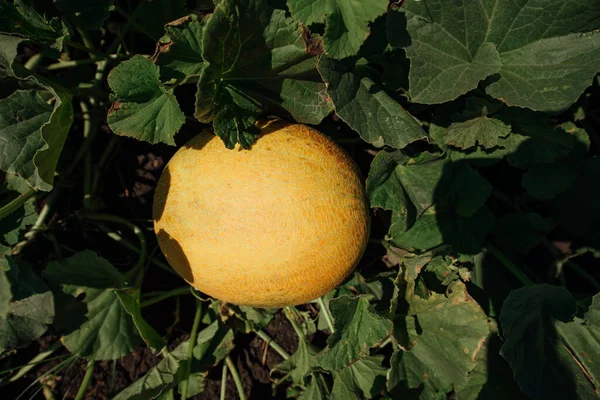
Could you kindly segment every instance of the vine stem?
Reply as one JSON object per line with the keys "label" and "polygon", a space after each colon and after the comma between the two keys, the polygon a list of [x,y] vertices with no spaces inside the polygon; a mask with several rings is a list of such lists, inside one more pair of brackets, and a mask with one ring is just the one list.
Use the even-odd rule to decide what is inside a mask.
{"label": "vine stem", "polygon": [[59,189],[55,188],[49,195],[46,199],[46,203],[40,212],[35,222],[29,230],[24,236],[23,240],[15,245],[11,253],[13,255],[19,254],[26,245],[35,238],[37,234],[41,231],[46,222],[48,218],[52,213],[55,204],[58,197]]}
{"label": "vine stem", "polygon": [[45,351],[40,353],[30,360],[27,364],[20,368],[18,372],[9,379],[9,382],[14,382],[24,376],[32,369],[37,365],[42,362],[52,354],[59,348],[60,348],[62,344],[60,341],[56,341],[49,347]]}
{"label": "vine stem", "polygon": [[124,218],[113,215],[107,214],[101,214],[89,212],[82,212],[80,215],[84,218],[95,221],[108,222],[112,222],[120,224],[125,226],[131,229],[137,237],[140,244],[139,253],[139,259],[136,268],[142,268],[145,262],[147,250],[147,243],[143,231],[136,225],[132,223],[128,220]]}
{"label": "vine stem", "polygon": [[0,208],[0,220],[6,217],[22,207],[27,201],[36,194],[36,190],[30,188],[13,200]]}
{"label": "vine stem", "polygon": [[246,400],[246,396],[245,395],[243,386],[240,377],[234,364],[229,355],[225,358],[225,360],[226,364],[231,374],[235,384],[240,400]]}
{"label": "vine stem", "polygon": [[492,244],[488,242],[484,247],[501,262],[524,286],[530,286],[534,284],[534,283],[528,276],[523,273],[519,267],[515,265],[512,261],[497,248]]}
{"label": "vine stem", "polygon": [[221,381],[220,400],[225,400],[226,398],[226,384],[227,374],[228,368],[226,363],[224,363],[222,368]]}
{"label": "vine stem", "polygon": [[290,323],[295,331],[300,340],[306,341],[306,338],[304,333],[301,328],[298,324],[295,311],[297,312],[295,308],[293,307],[285,307],[284,309],[284,313]]}
{"label": "vine stem", "polygon": [[82,382],[76,395],[75,400],[82,400],[84,397],[92,378],[95,364],[95,360],[90,360],[87,365],[84,377]]}
{"label": "vine stem", "polygon": [[324,317],[327,324],[332,334],[336,331],[335,330],[332,316],[329,309],[325,303],[323,297],[318,297],[318,302],[321,312],[323,312]]}
{"label": "vine stem", "polygon": [[183,288],[179,288],[168,291],[151,298],[145,301],[141,302],[140,307],[143,308],[155,304],[168,298],[187,294],[191,294],[188,286]]}
{"label": "vine stem", "polygon": [[289,359],[290,355],[276,342],[262,330],[259,330],[256,332],[259,337],[264,341],[285,360]]}
{"label": "vine stem", "polygon": [[187,399],[187,395],[189,383],[189,378],[191,370],[191,366],[193,355],[193,350],[195,346],[202,314],[202,303],[197,300],[196,303],[196,309],[189,341],[189,344],[186,363],[185,368],[185,376],[188,378],[182,382],[182,388],[181,392],[183,400]]}

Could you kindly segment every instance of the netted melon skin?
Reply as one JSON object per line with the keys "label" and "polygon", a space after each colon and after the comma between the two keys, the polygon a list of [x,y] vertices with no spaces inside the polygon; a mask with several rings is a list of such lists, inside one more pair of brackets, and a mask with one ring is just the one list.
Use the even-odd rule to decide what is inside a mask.
{"label": "netted melon skin", "polygon": [[174,155],[162,174],[156,189],[153,208],[154,225],[160,247],[169,263],[188,283],[210,296],[232,304],[259,307],[279,307],[301,304],[319,297],[338,286],[352,271],[360,259],[367,245],[370,226],[370,214],[362,179],[355,163],[340,147],[316,130],[306,126],[279,121],[272,121],[262,126],[260,136],[250,150],[227,149],[219,138],[209,133],[203,133],[193,138]]}

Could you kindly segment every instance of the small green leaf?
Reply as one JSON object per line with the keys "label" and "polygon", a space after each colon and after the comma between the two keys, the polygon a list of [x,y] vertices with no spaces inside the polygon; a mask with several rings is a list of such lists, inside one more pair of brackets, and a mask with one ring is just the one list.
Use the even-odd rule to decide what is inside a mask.
{"label": "small green leaf", "polygon": [[259,131],[255,124],[256,119],[254,114],[243,109],[234,104],[226,104],[217,115],[213,122],[213,125],[216,133],[221,138],[228,149],[233,149],[236,143],[240,144],[242,148],[249,149],[256,139]]}
{"label": "small green leaf", "polygon": [[[11,246],[15,245],[22,237],[23,232],[25,228],[35,223],[37,219],[37,214],[35,210],[35,199],[32,198],[25,203],[23,207],[3,219],[2,220],[2,226],[0,226],[0,244]],[[14,198],[17,196],[12,196],[10,197]],[[15,194],[13,191],[11,194]]]}
{"label": "small green leaf", "polygon": [[62,50],[64,40],[68,34],[67,29],[55,18],[49,21],[42,16],[29,5],[25,2],[21,0],[15,0],[14,4],[9,2],[0,2],[0,32],[5,34],[14,35],[47,43],[55,50]]}
{"label": "small green leaf", "polygon": [[165,80],[172,78],[180,80],[193,76],[199,76],[204,66],[204,61],[202,57],[202,30],[203,26],[201,22],[191,17],[187,17],[170,23],[165,26],[167,37],[160,40],[158,50],[159,52],[157,64],[160,66],[161,78]]}
{"label": "small green leaf", "polygon": [[370,23],[386,12],[389,2],[382,0],[369,0],[356,3],[349,0],[335,0],[331,1],[319,0],[289,0],[288,5],[293,17],[307,26],[317,23],[325,23],[324,46],[326,52],[331,58],[342,59],[357,54],[361,46],[370,34]]}
{"label": "small green leaf", "polygon": [[290,358],[275,366],[273,371],[280,371],[287,375],[294,384],[302,386],[307,375],[316,368],[317,364],[316,355],[319,351],[319,349],[303,340],[300,340],[296,351]]}
{"label": "small green leaf", "polygon": [[501,248],[519,253],[527,253],[528,250],[538,244],[543,237],[554,227],[553,221],[548,218],[544,218],[540,215],[536,213],[513,213],[504,216],[497,220],[493,235],[497,243]]}
{"label": "small green leaf", "polygon": [[450,125],[445,136],[446,145],[465,150],[478,146],[485,149],[491,149],[501,145],[500,138],[504,138],[510,134],[511,127],[503,121],[496,119],[483,116],[478,118],[473,119],[463,122],[456,122]]}
{"label": "small green leaf", "polygon": [[153,143],[163,142],[171,145],[175,144],[173,137],[183,124],[185,120],[185,116],[181,110],[174,94],[161,83],[159,77],[159,67],[147,58],[137,55],[131,59],[123,62],[113,69],[108,77],[108,83],[114,94],[111,98],[113,102],[111,109],[108,114],[108,123],[111,129],[118,135],[127,136]]}
{"label": "small green leaf", "polygon": [[[504,302],[500,316],[505,341],[499,353],[510,363],[515,379],[523,392],[533,399],[562,398],[579,398],[574,377],[583,373],[575,362],[565,363],[570,357],[557,336],[557,326],[565,327],[560,322],[572,324],[573,316],[576,311],[576,300],[565,288],[546,284],[540,284],[526,287],[512,291]],[[593,387],[587,382],[588,390]],[[583,389],[579,393],[584,394]]]}
{"label": "small green leaf", "polygon": [[469,379],[469,375],[476,367],[476,360],[490,332],[486,314],[468,293],[464,284],[458,280],[450,286],[446,295],[433,293],[425,300],[414,293],[414,283],[409,281],[406,291],[406,299],[409,305],[409,316],[401,316],[408,329],[409,351],[397,351],[391,361],[391,369],[388,382],[388,389],[391,390],[403,381],[407,382],[409,388],[425,387],[420,397],[424,399],[432,398],[436,395],[449,393],[454,387],[464,386]]}
{"label": "small green leaf", "polygon": [[360,360],[341,370],[334,373],[332,393],[332,399],[341,400],[347,400],[354,399],[358,400],[375,398],[385,388],[387,368],[382,366],[383,356],[370,356],[362,360]]}
{"label": "small green leaf", "polygon": [[[332,111],[332,104],[325,92],[325,86],[316,70],[317,57],[306,51],[306,44],[303,39],[304,30],[282,10],[273,9],[266,0],[222,0],[216,7],[213,14],[207,19],[202,32],[202,56],[205,62],[198,84],[195,115],[198,120],[207,123],[219,120],[215,127],[216,134],[227,140],[231,138],[247,141],[240,143],[246,147],[254,138],[250,129],[250,115],[256,116],[261,110],[287,116],[300,123],[317,124]],[[229,140],[228,147],[233,147]]]}
{"label": "small green leaf", "polygon": [[52,188],[56,165],[70,127],[73,113],[71,101],[69,95],[49,89],[47,91],[35,90],[17,91],[7,98],[0,100],[0,151],[4,156],[0,162],[0,169],[17,174],[25,178],[34,189],[48,191]]}
{"label": "small green leaf", "polygon": [[352,61],[338,62],[323,56],[319,62],[319,71],[328,85],[327,92],[333,101],[336,113],[340,117],[366,141],[377,147],[389,146],[395,148],[400,149],[417,140],[424,139],[426,135],[414,118],[397,102],[389,96],[369,78],[359,76],[353,69]]}
{"label": "small green leaf", "polygon": [[199,333],[197,339],[196,344],[193,350],[193,355],[195,359],[199,360],[202,367],[207,369],[219,363],[235,348],[234,341],[234,334],[232,329],[218,320],[213,322]]}
{"label": "small green leaf", "polygon": [[[328,346],[317,356],[319,367],[330,370],[339,370],[369,355],[369,349],[380,343],[392,333],[392,322],[382,317],[373,311],[372,306],[369,301],[372,297],[370,294],[356,297],[344,296],[330,301],[330,309],[335,319],[334,323],[336,331],[327,339]],[[369,326],[368,330],[360,329]]]}
{"label": "small green leaf", "polygon": [[160,336],[155,330],[155,329],[146,322],[141,313],[140,300],[140,289],[130,289],[126,290],[114,291],[126,312],[130,314],[141,338],[142,338],[148,347],[155,351],[160,350],[166,343],[165,339]]}
{"label": "small green leaf", "polygon": [[331,396],[329,388],[326,381],[321,373],[316,372],[310,375],[310,380],[308,385],[301,395],[298,398],[298,400],[325,400],[330,399]]}
{"label": "small green leaf", "polygon": [[522,181],[522,185],[529,194],[541,200],[548,200],[553,199],[557,195],[566,191],[573,183],[577,177],[577,170],[567,164],[555,163],[553,164],[540,164],[532,166],[528,170],[523,176]]}
{"label": "small green leaf", "polygon": [[7,350],[30,342],[38,338],[45,333],[49,325],[53,322],[54,316],[54,305],[52,293],[48,291],[40,294],[35,294],[22,300],[11,302],[9,306],[6,318],[0,318],[0,354]]}
{"label": "small green leaf", "polygon": [[175,349],[171,352],[164,352],[162,360],[142,377],[137,380],[131,385],[116,395],[112,400],[141,400],[154,399],[161,395],[164,391],[174,387],[182,378],[182,362],[187,359],[187,350],[190,342],[188,341],[182,343]]}

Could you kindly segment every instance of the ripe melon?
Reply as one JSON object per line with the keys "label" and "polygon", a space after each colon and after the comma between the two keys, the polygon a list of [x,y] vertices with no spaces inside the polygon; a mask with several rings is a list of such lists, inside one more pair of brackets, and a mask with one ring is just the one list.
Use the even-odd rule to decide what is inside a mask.
{"label": "ripe melon", "polygon": [[367,244],[370,226],[369,208],[360,174],[351,158],[337,145],[318,131],[307,126],[276,120],[262,124],[259,138],[250,150],[226,148],[219,138],[207,132],[193,138],[174,155],[161,176],[155,193],[153,209],[154,225],[160,247],[171,266],[190,284],[202,292],[228,303],[258,307],[279,307],[304,303],[319,297],[338,286],[352,271],[361,257]]}

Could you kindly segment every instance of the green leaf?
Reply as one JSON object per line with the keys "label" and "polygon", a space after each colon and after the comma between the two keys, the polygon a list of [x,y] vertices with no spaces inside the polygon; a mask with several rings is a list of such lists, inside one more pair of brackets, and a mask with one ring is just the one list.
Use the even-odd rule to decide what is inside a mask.
{"label": "green leaf", "polygon": [[171,22],[165,26],[167,36],[160,41],[158,45],[158,57],[157,64],[160,66],[161,78],[165,80],[172,78],[180,80],[193,76],[199,76],[204,66],[204,61],[202,57],[202,30],[203,26],[201,22],[191,17],[187,17]]}
{"label": "green leaf", "polygon": [[303,385],[306,376],[317,367],[317,361],[315,357],[319,350],[318,348],[308,343],[304,340],[300,340],[296,351],[290,358],[275,366],[272,371],[280,371],[287,375],[295,385]]}
{"label": "green leaf", "polygon": [[583,319],[576,317],[573,322],[566,322],[556,321],[556,326],[557,330],[565,340],[566,343],[569,347],[570,352],[577,361],[580,368],[585,369],[585,376],[591,380],[595,389],[596,395],[600,395],[600,366],[597,361],[600,356],[600,295],[596,295],[592,299],[591,305]]}
{"label": "green leaf", "polygon": [[382,390],[385,389],[387,368],[382,367],[383,355],[377,356],[370,356],[362,360],[360,360],[341,370],[334,373],[332,393],[332,399],[347,400],[354,399],[358,400],[365,399],[371,399],[377,397]]}
{"label": "green leaf", "polygon": [[446,145],[466,150],[478,146],[485,149],[491,149],[501,145],[500,138],[504,138],[510,134],[511,127],[503,121],[496,119],[483,116],[463,122],[456,122],[450,125],[445,136]]}
{"label": "green leaf", "polygon": [[8,97],[0,101],[0,151],[4,156],[0,162],[0,169],[20,175],[25,178],[34,189],[48,191],[52,189],[56,165],[61,152],[72,121],[73,111],[70,96],[48,88],[48,91],[18,90]]}
{"label": "green leaf", "polygon": [[150,60],[142,56],[137,55],[129,60],[121,63],[111,71],[108,77],[108,83],[114,94],[111,98],[113,102],[111,109],[108,114],[108,123],[111,129],[118,135],[127,136],[152,143],[162,142],[171,145],[175,144],[173,137],[183,124],[185,120],[185,116],[181,110],[174,94],[161,83],[159,77],[159,68]]}
{"label": "green leaf", "polygon": [[523,176],[522,181],[522,185],[529,194],[541,200],[549,200],[566,191],[573,183],[577,177],[577,170],[567,164],[557,163],[552,164],[542,164],[531,166]]}
{"label": "green leaf", "polygon": [[21,0],[15,0],[14,4],[9,2],[0,2],[0,33],[14,35],[47,43],[55,50],[62,50],[63,46],[63,42],[68,33],[67,29],[56,19],[47,20],[38,13],[29,5],[25,2]]}
{"label": "green leaf", "polygon": [[190,342],[188,341],[182,343],[175,349],[171,352],[164,352],[162,360],[142,377],[136,381],[131,385],[116,395],[112,400],[143,400],[154,399],[161,395],[164,391],[174,387],[182,378],[183,373],[181,367],[183,361],[187,360],[187,350]]}
{"label": "green leaf", "polygon": [[343,120],[365,140],[377,147],[389,146],[395,148],[400,149],[417,140],[424,139],[426,135],[414,118],[389,96],[369,78],[359,76],[353,69],[352,61],[338,62],[323,56],[319,62],[319,71],[327,84],[327,92],[333,101],[337,115]]}
{"label": "green leaf", "polygon": [[36,294],[42,294],[48,292],[49,288],[33,269],[33,267],[24,261],[15,258],[11,256],[5,256],[3,261],[5,261],[5,267],[3,267],[6,272],[6,276],[11,284],[11,289],[14,301],[22,300]]}
{"label": "green leaf", "polygon": [[[409,74],[410,90],[411,100],[418,103],[441,103],[452,100],[474,88],[485,78],[498,72],[501,66],[499,55],[495,45],[486,41],[486,28],[483,24],[487,23],[486,14],[483,3],[472,1],[463,2],[458,0],[438,1],[409,2],[404,5],[407,21],[407,30],[410,35],[411,44],[405,48],[412,65]],[[402,35],[402,30],[390,30],[394,36],[390,37],[390,42],[398,41],[402,42],[402,38],[396,39],[394,35]]]}
{"label": "green leaf", "polygon": [[15,245],[22,237],[22,233],[25,229],[27,227],[35,223],[37,219],[37,214],[35,210],[35,199],[32,198],[25,203],[23,207],[3,219],[0,228],[0,243],[9,246]]}
{"label": "green leaf", "polygon": [[[600,36],[595,33],[600,9],[591,1],[580,2],[573,0],[530,1],[518,6],[512,3],[495,0],[477,1],[453,0],[449,1],[434,0],[426,2],[409,2],[402,6],[408,20],[407,27],[412,43],[405,48],[411,61],[410,80],[410,91],[413,101],[423,103],[440,103],[454,99],[476,87],[484,78],[494,75],[489,81],[486,92],[508,104],[549,112],[559,112],[569,107],[590,84],[600,65]],[[391,30],[391,35],[401,35],[403,30]],[[403,41],[392,37],[389,42]]]}
{"label": "green leaf", "polygon": [[536,213],[516,213],[508,214],[497,220],[493,233],[496,243],[503,249],[519,253],[526,253],[531,248],[537,245],[546,234],[551,231],[554,226],[553,220],[545,218]]}
{"label": "green leaf", "polygon": [[0,71],[6,76],[13,77],[15,74],[13,70],[13,65],[16,57],[18,53],[19,45],[27,41],[23,38],[0,34],[0,67],[1,65]]}
{"label": "green leaf", "polygon": [[424,386],[421,398],[425,399],[432,398],[437,394],[446,394],[454,388],[463,387],[469,382],[470,374],[477,366],[476,360],[490,332],[486,314],[468,293],[463,282],[457,281],[450,286],[446,295],[433,293],[425,300],[414,293],[414,283],[409,281],[406,291],[406,299],[409,305],[409,315],[400,317],[407,326],[410,351],[397,351],[391,361],[391,369],[388,382],[388,389],[391,390],[403,381],[407,382],[409,388],[417,388]]}
{"label": "green leaf", "polygon": [[557,336],[557,327],[562,326],[559,321],[566,323],[572,321],[576,308],[576,300],[565,288],[543,284],[526,287],[512,291],[503,303],[500,319],[505,341],[499,353],[507,360],[522,391],[533,399],[562,398],[585,398],[584,393],[593,389],[589,382],[578,383],[575,377],[582,374],[578,364],[573,361]]}
{"label": "green leaf", "polygon": [[[317,356],[319,367],[330,370],[339,370],[369,355],[369,349],[377,345],[392,333],[392,322],[382,317],[373,311],[372,306],[369,301],[373,297],[369,295],[363,295],[358,297],[343,296],[330,301],[330,309],[335,319],[334,323],[336,331],[327,339],[327,347]],[[370,329],[360,329],[366,326]]]}
{"label": "green leaf", "polygon": [[357,54],[361,46],[370,34],[370,23],[386,12],[389,2],[382,0],[371,0],[359,2],[353,2],[349,0],[289,0],[287,4],[294,18],[307,26],[317,23],[325,23],[324,44],[324,49],[329,56],[336,59],[341,59]]}
{"label": "green leaf", "polygon": [[62,337],[62,343],[70,352],[78,356],[92,360],[112,360],[120,358],[134,350],[140,339],[136,326],[132,317],[127,311],[119,299],[117,291],[124,288],[124,278],[111,264],[91,251],[84,251],[62,261],[50,263],[43,273],[44,277],[54,284],[60,286],[64,292],[76,298],[83,296],[83,301],[87,307],[86,319],[79,328]]}
{"label": "green leaf", "polygon": [[207,369],[219,363],[235,348],[234,341],[234,331],[218,320],[213,322],[199,333],[197,339],[196,344],[193,350],[193,355],[195,359],[199,360],[202,367]]}
{"label": "green leaf", "polygon": [[126,312],[130,314],[137,329],[140,336],[146,344],[149,347],[154,351],[160,350],[164,346],[166,345],[166,340],[159,335],[154,328],[147,323],[141,314],[140,299],[140,288],[133,289],[116,291],[114,291]]}
{"label": "green leaf", "polygon": [[9,311],[10,307],[9,305],[11,301],[13,296],[12,294],[10,281],[9,281],[5,271],[0,267],[0,319],[6,319],[7,315]]}
{"label": "green leaf", "polygon": [[42,274],[45,279],[51,282],[62,285],[68,285],[74,287],[83,287],[100,289],[109,288],[119,288],[124,286],[125,282],[121,273],[108,261],[90,250],[85,250],[59,262],[52,262],[43,270]]}
{"label": "green leaf", "polygon": [[202,371],[200,372],[196,372],[190,373],[188,377],[180,382],[178,386],[178,392],[181,396],[183,382],[187,381],[187,398],[193,397],[203,392],[205,388],[205,380],[208,375],[208,371]]}
{"label": "green leaf", "polygon": [[206,63],[200,77],[196,99],[196,119],[206,123],[219,120],[214,129],[230,148],[236,144],[230,138],[247,140],[242,145],[246,148],[254,133],[250,129],[250,115],[255,115],[261,110],[287,116],[301,123],[317,124],[332,111],[332,104],[325,92],[325,87],[316,68],[317,58],[307,52],[303,36],[304,30],[282,10],[275,10],[268,5],[266,0],[223,0],[216,7],[214,12],[206,22],[202,32],[202,56]]}
{"label": "green leaf", "polygon": [[185,0],[156,0],[141,2],[137,7],[135,15],[136,18],[148,33],[156,38],[160,38],[165,33],[165,24],[185,16],[188,12]]}
{"label": "green leaf", "polygon": [[0,354],[7,350],[30,342],[38,338],[45,333],[49,325],[53,322],[54,316],[54,305],[52,293],[48,291],[40,294],[35,294],[22,300],[11,302],[9,306],[6,318],[0,318]]}
{"label": "green leaf", "polygon": [[329,388],[326,381],[321,373],[316,372],[310,375],[310,380],[308,385],[301,395],[298,398],[298,400],[327,400],[331,397]]}
{"label": "green leaf", "polygon": [[600,238],[600,203],[598,200],[600,197],[600,187],[597,183],[598,176],[600,176],[600,157],[593,157],[585,160],[580,164],[577,178],[575,182],[568,191],[556,197],[553,202],[553,206],[558,222],[565,227],[570,232],[578,236],[584,237],[591,242],[596,239]]}
{"label": "green leaf", "polygon": [[98,30],[102,27],[105,21],[110,15],[110,2],[105,0],[88,0],[84,2],[77,0],[54,0],[54,5],[61,13],[66,14],[79,21],[79,23],[87,28],[87,29]]}

